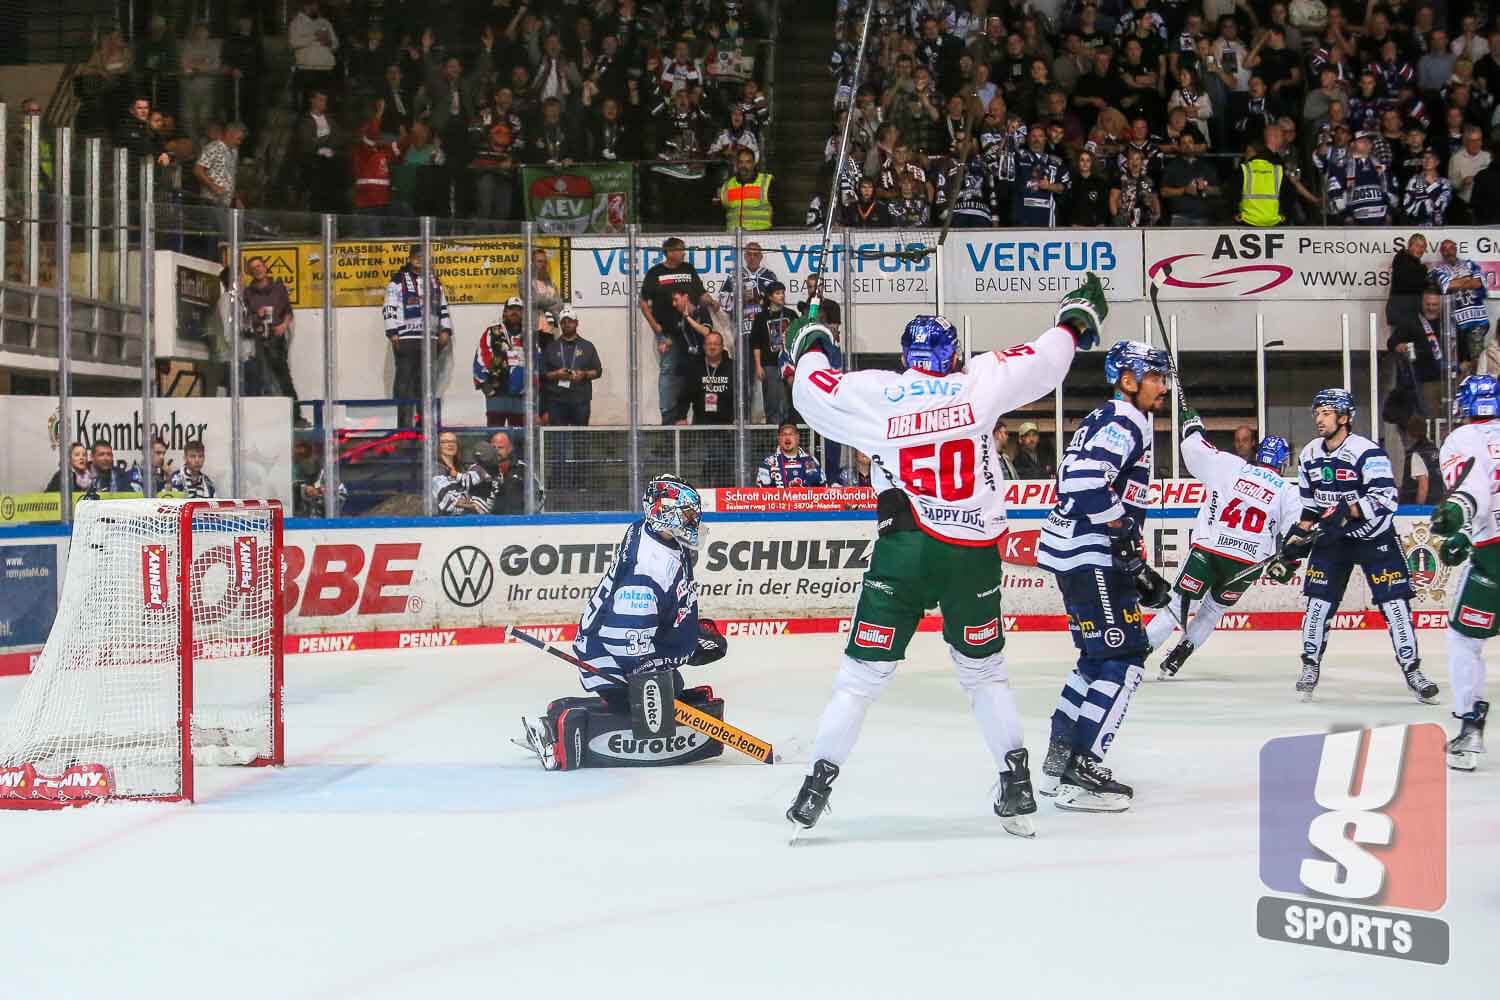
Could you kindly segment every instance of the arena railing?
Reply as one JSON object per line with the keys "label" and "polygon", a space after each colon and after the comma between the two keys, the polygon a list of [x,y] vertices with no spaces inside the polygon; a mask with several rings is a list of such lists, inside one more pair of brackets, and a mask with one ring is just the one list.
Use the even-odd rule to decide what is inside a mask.
{"label": "arena railing", "polygon": [[[732,421],[724,425],[662,423],[654,340],[637,305],[644,271],[662,258],[661,231],[554,235],[531,225],[218,209],[189,220],[175,205],[148,202],[155,180],[150,170],[136,178],[134,201],[104,193],[128,188],[139,167],[86,145],[81,169],[71,160],[75,145],[64,132],[56,140],[60,183],[48,192],[33,179],[0,207],[6,279],[0,289],[0,407],[5,408],[0,524],[65,518],[91,478],[87,468],[68,469],[75,441],[106,466],[105,496],[123,490],[160,494],[193,482],[188,445],[204,444],[204,467],[220,495],[279,496],[301,517],[436,516],[442,434],[455,434],[460,467],[470,467],[474,449],[509,419],[512,450],[525,461],[524,486],[505,501],[518,512],[633,509],[644,477],[670,470],[706,485],[753,486],[758,466],[775,448],[776,429],[749,364],[737,364]],[[1108,334],[1160,341],[1144,294],[1142,240],[1199,238],[1187,230],[953,231],[939,252],[902,256],[937,232],[835,230],[824,274],[831,302],[841,308],[840,338],[849,370],[896,365],[901,328],[914,312],[942,311],[960,325],[970,351],[1004,348],[1031,338],[1048,324],[1061,287],[1077,277],[1065,255],[1082,247],[1115,283]],[[1381,410],[1395,379],[1382,304],[1361,296],[1258,300],[1237,286],[1221,293],[1165,288],[1161,302],[1193,398],[1216,441],[1227,447],[1240,424],[1305,441],[1307,400],[1318,387],[1349,384],[1360,402],[1359,429],[1400,447]],[[522,359],[531,359],[553,326],[543,315],[571,304],[604,363],[587,428],[548,425],[540,389],[529,377],[505,413],[472,386],[476,344],[512,296],[522,299]],[[718,293],[755,244],[795,305],[821,248],[809,231],[675,230],[715,304],[703,314],[739,363],[755,302]],[[443,318],[428,305],[412,317],[419,344],[415,381],[399,389],[382,313],[386,289],[413,245],[447,288],[453,337],[445,347],[435,339]],[[1007,416],[1009,435],[1035,423],[1045,468],[1075,422],[1103,398],[1096,356],[1085,356],[1057,392]],[[247,295],[253,256],[286,292],[294,319],[280,335],[267,330],[264,318],[225,308],[220,272],[227,261],[234,296]],[[1184,475],[1170,416],[1157,431],[1157,475]],[[856,460],[802,429],[802,446],[824,458],[829,480]],[[1430,431],[1441,440],[1454,387],[1450,364]],[[1439,322],[1450,359],[1458,355],[1450,305]],[[1237,230],[1204,234],[1238,242],[1265,234]],[[1359,234],[1310,229],[1321,239],[1351,239]],[[1477,248],[1487,233],[1453,230]],[[973,295],[962,286],[981,277],[990,284]],[[1487,275],[1500,274],[1500,262],[1483,257]]]}

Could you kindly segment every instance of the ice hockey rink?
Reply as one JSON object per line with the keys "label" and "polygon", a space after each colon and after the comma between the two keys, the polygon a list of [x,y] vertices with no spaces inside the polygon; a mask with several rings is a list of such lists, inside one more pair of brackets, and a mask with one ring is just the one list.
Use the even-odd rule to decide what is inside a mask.
{"label": "ice hockey rink", "polygon": [[[1032,842],[1005,835],[989,808],[994,773],[937,635],[922,634],[870,718],[821,824],[792,847],[783,813],[798,787],[841,645],[836,635],[735,640],[725,661],[689,673],[725,697],[728,720],[774,743],[792,759],[769,767],[733,753],[699,766],[548,773],[510,743],[520,717],[577,688],[567,667],[524,646],[292,657],[287,664],[287,767],[275,770],[199,768],[196,806],[109,804],[60,813],[0,813],[0,995],[8,998],[676,996],[755,997],[1402,997],[1488,994],[1500,972],[1500,760],[1449,780],[1449,896],[1438,916],[1451,926],[1452,956],[1446,967],[1269,942],[1257,938],[1258,750],[1268,738],[1395,722],[1450,722],[1448,706],[1420,706],[1406,691],[1382,633],[1335,633],[1315,703],[1296,699],[1296,633],[1222,633],[1171,682],[1156,681],[1154,660],[1108,763],[1137,790],[1134,809],[1123,815],[1065,814],[1042,799]],[[1072,655],[1067,635],[1016,633],[1007,648],[1036,772],[1045,749],[1047,717]],[[1426,665],[1447,696],[1441,632],[1425,631]],[[9,706],[22,680],[0,679],[0,710]]]}

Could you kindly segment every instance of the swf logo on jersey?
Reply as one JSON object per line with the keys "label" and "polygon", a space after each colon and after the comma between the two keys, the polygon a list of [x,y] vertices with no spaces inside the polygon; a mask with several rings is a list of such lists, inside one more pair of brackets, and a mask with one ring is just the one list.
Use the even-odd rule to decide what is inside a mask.
{"label": "swf logo on jersey", "polygon": [[1445,965],[1449,956],[1449,929],[1444,921],[1400,911],[1438,911],[1446,899],[1446,769],[1443,728],[1427,723],[1274,739],[1266,743],[1260,754],[1260,879],[1270,890],[1305,898],[1261,897],[1257,913],[1258,933],[1266,939]]}

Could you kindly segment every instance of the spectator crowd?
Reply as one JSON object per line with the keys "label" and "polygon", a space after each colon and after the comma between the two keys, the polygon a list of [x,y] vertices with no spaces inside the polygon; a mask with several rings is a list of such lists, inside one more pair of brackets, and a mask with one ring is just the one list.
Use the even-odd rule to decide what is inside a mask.
{"label": "spectator crowd", "polygon": [[[939,225],[950,216],[953,226],[1291,225],[1486,224],[1500,221],[1500,171],[1495,145],[1500,136],[1500,20],[1481,5],[1403,0],[1083,0],[875,0],[872,31],[857,81],[854,63],[866,4],[841,0],[831,61],[838,97],[819,192],[837,181],[835,206],[815,195],[807,221],[818,223],[829,210],[851,227]],[[847,118],[851,140],[843,162],[835,162]]]}
{"label": "spectator crowd", "polygon": [[[377,8],[352,0],[309,0],[280,7],[211,5],[193,11],[213,19],[189,22],[156,14],[133,39],[120,30],[106,31],[71,79],[80,134],[104,137],[157,164],[161,194],[223,205],[246,202],[235,181],[240,145],[246,163],[268,148],[276,159],[267,178],[277,205],[366,217],[427,215],[517,221],[525,210],[519,166],[643,162],[643,192],[662,223],[712,223],[730,217],[749,226],[768,229],[770,175],[765,169],[770,104],[758,81],[767,73],[759,42],[771,32],[772,7],[763,0],[565,2],[561,0],[390,0]],[[291,118],[289,141],[267,126]],[[290,15],[284,24],[272,20],[279,9]]]}

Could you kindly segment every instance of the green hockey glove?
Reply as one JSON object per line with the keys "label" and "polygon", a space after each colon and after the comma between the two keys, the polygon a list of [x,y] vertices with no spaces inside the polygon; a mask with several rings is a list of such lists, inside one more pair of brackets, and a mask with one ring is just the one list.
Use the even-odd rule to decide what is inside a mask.
{"label": "green hockey glove", "polygon": [[1077,347],[1081,350],[1089,350],[1100,343],[1100,328],[1108,313],[1108,306],[1101,281],[1093,272],[1088,272],[1086,279],[1080,286],[1063,296],[1056,314],[1056,324],[1071,330],[1074,334]]}
{"label": "green hockey glove", "polygon": [[1440,561],[1447,566],[1453,567],[1461,564],[1468,559],[1473,545],[1469,537],[1461,532],[1447,536],[1442,543],[1438,553]]}
{"label": "green hockey glove", "polygon": [[1462,507],[1452,500],[1448,500],[1434,509],[1430,517],[1430,529],[1434,534],[1443,535],[1451,535],[1462,530],[1465,519],[1465,513]]}

